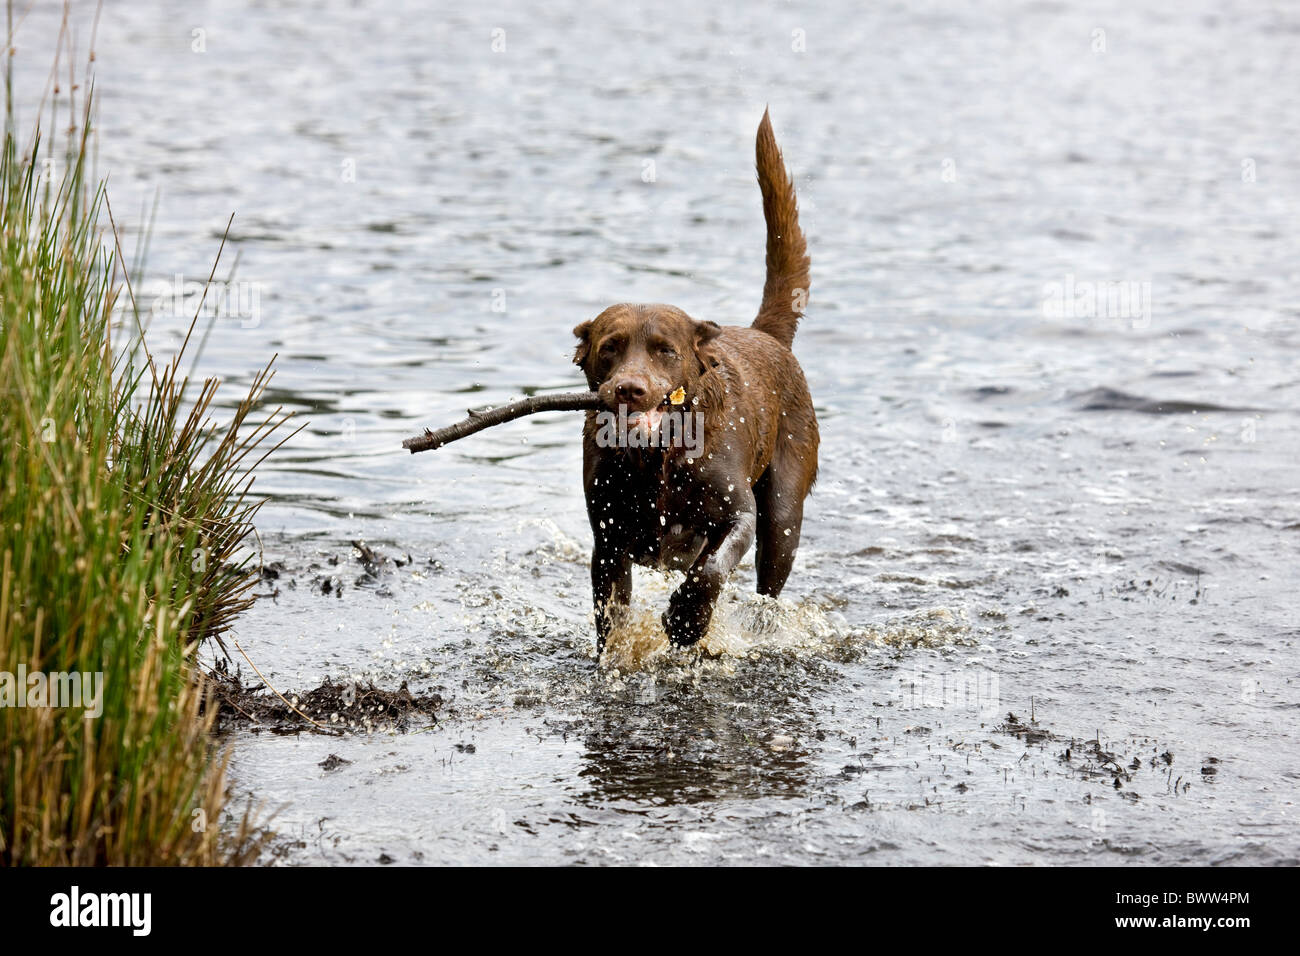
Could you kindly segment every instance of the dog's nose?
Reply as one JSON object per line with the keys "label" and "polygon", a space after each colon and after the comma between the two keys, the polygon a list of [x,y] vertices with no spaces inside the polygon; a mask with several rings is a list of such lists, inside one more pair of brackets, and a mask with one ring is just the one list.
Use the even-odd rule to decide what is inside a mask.
{"label": "dog's nose", "polygon": [[642,401],[648,393],[648,389],[644,383],[634,380],[623,380],[616,385],[615,390],[617,398],[622,402],[630,404]]}

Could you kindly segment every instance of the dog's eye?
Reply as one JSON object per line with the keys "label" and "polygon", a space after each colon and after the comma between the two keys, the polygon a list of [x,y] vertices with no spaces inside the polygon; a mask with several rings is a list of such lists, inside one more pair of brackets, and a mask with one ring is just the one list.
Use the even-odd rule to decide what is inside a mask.
{"label": "dog's eye", "polygon": [[605,341],[600,347],[599,352],[603,355],[612,355],[617,351],[618,347],[616,343],[612,341]]}
{"label": "dog's eye", "polygon": [[665,344],[658,347],[658,352],[662,355],[671,358],[675,358],[677,354],[676,350],[670,345]]}

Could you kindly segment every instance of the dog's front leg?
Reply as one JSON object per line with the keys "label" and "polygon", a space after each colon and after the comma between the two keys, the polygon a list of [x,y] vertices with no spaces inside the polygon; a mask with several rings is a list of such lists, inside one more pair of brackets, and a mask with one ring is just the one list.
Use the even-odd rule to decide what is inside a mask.
{"label": "dog's front leg", "polygon": [[598,641],[598,654],[603,651],[609,633],[622,618],[631,600],[632,586],[631,559],[626,553],[610,547],[602,547],[599,543],[593,551],[591,562],[591,576]]}
{"label": "dog's front leg", "polygon": [[737,512],[704,549],[686,574],[686,580],[673,594],[662,622],[671,641],[678,646],[689,646],[699,641],[707,631],[716,601],[727,578],[753,543],[757,518],[752,510]]}

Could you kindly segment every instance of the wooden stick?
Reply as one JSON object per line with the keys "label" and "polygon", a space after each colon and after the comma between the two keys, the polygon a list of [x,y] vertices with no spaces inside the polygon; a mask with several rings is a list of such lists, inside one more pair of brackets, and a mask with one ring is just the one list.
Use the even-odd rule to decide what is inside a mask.
{"label": "wooden stick", "polygon": [[488,427],[504,423],[529,414],[550,411],[575,411],[597,409],[604,406],[596,392],[575,392],[533,396],[501,407],[480,411],[468,410],[468,418],[449,426],[433,431],[427,429],[421,434],[404,440],[402,445],[412,453],[436,449],[448,443],[468,436]]}

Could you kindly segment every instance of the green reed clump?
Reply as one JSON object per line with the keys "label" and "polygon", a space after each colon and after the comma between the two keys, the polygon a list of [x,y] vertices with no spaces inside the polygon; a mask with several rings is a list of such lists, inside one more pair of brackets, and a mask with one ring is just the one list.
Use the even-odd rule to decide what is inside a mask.
{"label": "green reed clump", "polygon": [[[90,186],[86,162],[89,109],[62,151],[45,147],[38,134],[24,151],[17,141],[9,111],[0,166],[0,864],[203,864],[247,862],[259,849],[247,816],[223,828],[225,759],[215,756],[208,736],[213,718],[191,655],[202,640],[219,636],[248,604],[257,573],[248,544],[259,502],[250,496],[251,474],[285,417],[276,410],[258,424],[248,422],[271,376],[269,364],[221,427],[208,418],[218,383],[211,379],[190,390],[179,355],[163,366],[150,354],[131,298],[115,229],[106,221],[103,185]],[[50,706],[54,681],[43,695],[17,678],[25,673],[102,675],[98,700],[91,676],[79,706]]]}

